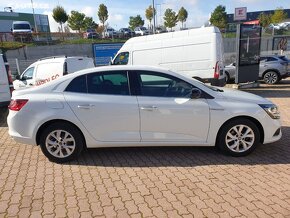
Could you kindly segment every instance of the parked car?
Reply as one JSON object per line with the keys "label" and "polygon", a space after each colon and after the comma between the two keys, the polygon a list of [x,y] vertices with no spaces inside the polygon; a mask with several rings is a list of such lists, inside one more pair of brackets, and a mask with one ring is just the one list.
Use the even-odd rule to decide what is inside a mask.
{"label": "parked car", "polygon": [[270,101],[256,95],[236,90],[212,87],[193,79],[165,69],[145,66],[107,66],[84,70],[66,76],[40,87],[14,91],[9,108],[8,123],[9,133],[17,142],[34,145],[40,145],[42,151],[49,160],[56,162],[64,162],[76,158],[84,148],[132,146],[217,146],[225,153],[234,156],[243,156],[252,152],[259,143],[265,144],[274,142],[282,138],[280,117],[277,107]]}
{"label": "parked car", "polygon": [[89,30],[85,30],[87,31],[83,33],[83,38],[88,39],[95,39],[99,37],[95,30],[93,29],[87,29]]}
{"label": "parked car", "polygon": [[26,87],[38,86],[54,80],[59,78],[64,75],[75,72],[79,70],[95,67],[93,59],[88,57],[75,57],[59,56],[54,57],[49,57],[40,59],[32,64],[19,76],[17,76],[13,83],[15,89],[18,89]]}
{"label": "parked car", "polygon": [[[265,83],[270,84],[275,84],[287,77],[290,76],[288,73],[289,71],[288,60],[285,56],[275,55],[271,55],[267,56],[261,56],[260,58],[259,73],[259,78],[264,80]],[[227,83],[230,80],[235,78],[236,67],[235,63],[231,63],[231,64],[226,66],[225,69],[226,79]]]}
{"label": "parked car", "polygon": [[128,28],[121,28],[118,32],[119,39],[120,38],[134,37],[135,36],[135,32]]}
{"label": "parked car", "polygon": [[149,30],[145,27],[136,27],[134,30],[136,35],[142,35],[143,36],[144,35],[148,35],[149,34]]}
{"label": "parked car", "polygon": [[117,36],[117,32],[112,28],[107,28],[105,32],[104,33],[105,38],[109,38],[116,37]]}
{"label": "parked car", "polygon": [[155,30],[155,32],[159,34],[160,33],[165,33],[166,31],[166,29],[165,28],[157,27]]}
{"label": "parked car", "polygon": [[3,56],[3,54],[0,54],[0,107],[3,106],[7,106],[9,103],[11,99],[11,94],[13,90],[12,78],[11,75],[9,63],[7,62],[6,57]]}

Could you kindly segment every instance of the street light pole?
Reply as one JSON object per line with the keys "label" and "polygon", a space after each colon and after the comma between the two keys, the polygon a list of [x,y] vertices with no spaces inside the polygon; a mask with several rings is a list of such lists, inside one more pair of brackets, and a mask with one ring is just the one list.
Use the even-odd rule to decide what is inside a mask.
{"label": "street light pole", "polygon": [[155,34],[155,5],[154,0],[152,0],[153,2],[153,34]]}
{"label": "street light pole", "polygon": [[33,0],[31,0],[31,3],[33,12],[33,16],[35,28],[35,31],[37,35],[37,39],[38,39],[38,35],[37,24],[36,22],[34,9]]}

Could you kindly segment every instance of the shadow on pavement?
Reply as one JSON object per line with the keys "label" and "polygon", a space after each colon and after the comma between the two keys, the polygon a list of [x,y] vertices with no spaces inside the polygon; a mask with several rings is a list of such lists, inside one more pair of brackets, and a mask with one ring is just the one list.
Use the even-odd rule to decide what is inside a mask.
{"label": "shadow on pavement", "polygon": [[281,140],[271,144],[261,145],[251,154],[245,157],[235,157],[227,156],[222,154],[212,147],[151,147],[143,148],[145,147],[129,148],[109,148],[89,149],[83,152],[78,160],[67,163],[65,165],[80,165],[93,166],[116,167],[192,167],[196,166],[219,165],[236,164],[240,165],[281,164],[290,164],[290,149],[289,145],[290,137],[290,127],[283,127],[283,136]]}

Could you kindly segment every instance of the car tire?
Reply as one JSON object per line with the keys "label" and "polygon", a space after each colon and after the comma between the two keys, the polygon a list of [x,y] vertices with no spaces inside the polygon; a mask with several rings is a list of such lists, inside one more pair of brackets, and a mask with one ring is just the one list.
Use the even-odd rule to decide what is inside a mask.
{"label": "car tire", "polygon": [[260,141],[260,134],[259,130],[255,124],[251,121],[247,119],[236,119],[228,122],[220,129],[217,140],[217,145],[220,150],[226,154],[237,157],[241,156],[245,156],[251,153],[258,145]]}
{"label": "car tire", "polygon": [[268,84],[275,84],[279,82],[279,79],[280,77],[278,73],[274,71],[269,71],[265,73],[263,77],[264,82]]}
{"label": "car tire", "polygon": [[58,163],[63,163],[77,158],[83,149],[85,142],[82,134],[76,127],[71,124],[67,123],[62,123],[58,122],[50,125],[44,129],[40,136],[40,146],[43,153],[50,161]]}

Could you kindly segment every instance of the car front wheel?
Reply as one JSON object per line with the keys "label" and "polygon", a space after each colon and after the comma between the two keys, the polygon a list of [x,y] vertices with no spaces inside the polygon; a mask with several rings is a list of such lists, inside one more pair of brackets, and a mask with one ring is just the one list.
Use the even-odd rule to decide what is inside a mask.
{"label": "car front wheel", "polygon": [[260,134],[259,130],[255,124],[251,121],[246,119],[237,119],[229,122],[224,125],[220,131],[218,137],[217,142],[217,146],[224,152],[232,156],[244,156],[250,153],[256,148],[259,143],[260,139]]}
{"label": "car front wheel", "polygon": [[82,135],[78,129],[72,125],[67,123],[63,123],[57,122],[59,123],[54,123],[50,125],[41,133],[40,140],[40,145],[41,149],[44,154],[50,161],[58,163],[62,163],[71,160],[75,159],[81,152],[84,146],[84,140]]}

